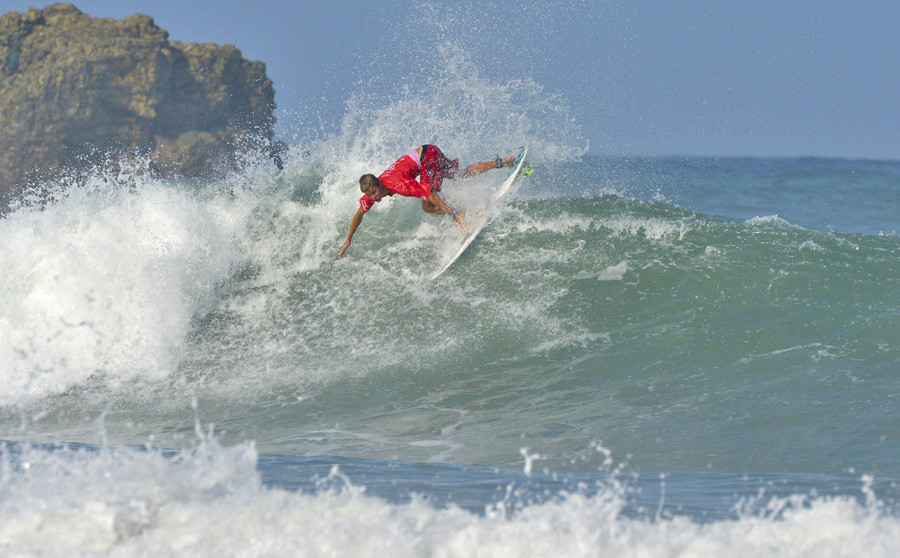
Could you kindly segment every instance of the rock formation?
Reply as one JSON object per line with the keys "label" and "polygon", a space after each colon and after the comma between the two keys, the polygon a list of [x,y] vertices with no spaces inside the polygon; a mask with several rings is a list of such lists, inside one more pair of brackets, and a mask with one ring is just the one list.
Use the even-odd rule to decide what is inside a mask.
{"label": "rock formation", "polygon": [[91,18],[71,4],[55,4],[40,10],[32,8],[26,13],[8,12],[0,20],[0,200],[24,185],[80,172],[124,158],[149,157],[151,167],[163,177],[216,177],[239,165],[241,153],[270,148],[274,125],[274,91],[262,62],[247,61],[233,45],[176,43],[146,15],[136,15],[120,20]]}

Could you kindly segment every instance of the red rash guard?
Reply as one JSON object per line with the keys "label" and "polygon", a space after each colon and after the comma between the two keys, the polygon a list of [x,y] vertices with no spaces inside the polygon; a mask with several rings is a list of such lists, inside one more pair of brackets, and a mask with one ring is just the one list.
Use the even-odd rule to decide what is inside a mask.
{"label": "red rash guard", "polygon": [[[378,177],[379,181],[388,189],[388,197],[397,194],[408,197],[414,197],[427,200],[431,191],[440,191],[444,177],[452,178],[458,166],[458,160],[450,160],[435,146],[426,144],[423,148],[423,154],[421,163],[415,150],[403,155]],[[376,203],[369,196],[363,195],[360,199],[360,205],[365,213]],[[415,179],[421,175],[421,183]]]}

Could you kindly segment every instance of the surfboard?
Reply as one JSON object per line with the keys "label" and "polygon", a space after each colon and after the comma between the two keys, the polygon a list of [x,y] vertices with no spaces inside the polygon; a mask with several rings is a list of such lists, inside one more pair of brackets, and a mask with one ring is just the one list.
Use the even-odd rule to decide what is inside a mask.
{"label": "surfboard", "polygon": [[504,181],[494,194],[490,204],[490,211],[483,220],[471,229],[469,231],[464,239],[462,244],[449,260],[446,265],[431,277],[432,281],[445,272],[466,250],[471,243],[476,239],[483,228],[489,222],[492,210],[498,200],[508,192],[513,184],[520,175],[525,159],[527,152],[527,148],[523,148],[512,165],[509,173]]}

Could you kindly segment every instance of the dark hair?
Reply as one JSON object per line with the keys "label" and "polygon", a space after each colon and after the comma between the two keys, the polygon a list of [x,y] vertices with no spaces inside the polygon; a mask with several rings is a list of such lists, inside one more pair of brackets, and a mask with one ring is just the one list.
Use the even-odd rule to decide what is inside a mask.
{"label": "dark hair", "polygon": [[377,177],[372,174],[364,174],[359,178],[360,191],[366,195],[370,189],[375,186],[380,186],[380,182]]}

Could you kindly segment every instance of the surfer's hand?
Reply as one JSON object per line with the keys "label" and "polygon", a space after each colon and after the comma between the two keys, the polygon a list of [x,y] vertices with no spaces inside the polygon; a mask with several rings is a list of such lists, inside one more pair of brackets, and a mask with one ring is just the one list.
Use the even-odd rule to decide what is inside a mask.
{"label": "surfer's hand", "polygon": [[342,247],[339,254],[339,259],[341,259],[346,251],[350,245],[350,241],[347,241]]}
{"label": "surfer's hand", "polygon": [[454,217],[454,219],[459,226],[464,232],[468,232],[468,227],[462,215],[462,214],[457,213]]}

